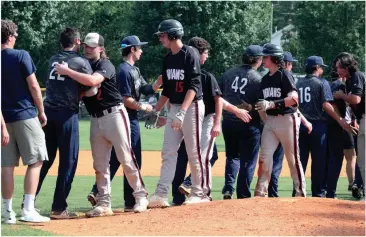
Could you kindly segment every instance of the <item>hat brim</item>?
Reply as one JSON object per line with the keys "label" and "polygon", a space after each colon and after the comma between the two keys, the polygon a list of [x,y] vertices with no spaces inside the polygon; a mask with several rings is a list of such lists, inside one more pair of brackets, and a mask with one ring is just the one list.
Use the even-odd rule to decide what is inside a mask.
{"label": "hat brim", "polygon": [[323,64],[319,66],[326,67],[330,67],[327,65]]}
{"label": "hat brim", "polygon": [[95,43],[89,42],[90,43],[86,42],[82,42],[82,44],[85,44],[89,46],[90,47],[94,48],[100,46],[100,45]]}
{"label": "hat brim", "polygon": [[291,62],[298,62],[298,60],[294,59],[293,58]]}

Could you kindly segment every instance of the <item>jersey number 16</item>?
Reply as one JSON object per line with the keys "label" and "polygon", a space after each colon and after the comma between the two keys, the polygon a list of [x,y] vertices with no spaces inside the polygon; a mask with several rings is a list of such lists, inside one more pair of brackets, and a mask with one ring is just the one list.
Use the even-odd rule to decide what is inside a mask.
{"label": "jersey number 16", "polygon": [[244,89],[248,82],[248,79],[246,78],[242,78],[240,81],[240,85],[241,83],[240,88],[238,84],[239,84],[239,77],[237,76],[234,80],[231,86],[231,87],[236,94],[239,88],[239,92],[242,94],[245,94],[245,90]]}
{"label": "jersey number 16", "polygon": [[311,100],[310,87],[307,87],[303,88],[299,88],[300,94],[300,103],[306,102],[310,102]]}

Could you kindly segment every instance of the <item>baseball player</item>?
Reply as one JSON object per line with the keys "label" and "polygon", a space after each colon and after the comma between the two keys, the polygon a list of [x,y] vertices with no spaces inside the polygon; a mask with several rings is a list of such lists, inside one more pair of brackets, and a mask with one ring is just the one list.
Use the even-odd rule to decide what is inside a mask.
{"label": "baseball player", "polygon": [[[88,33],[83,43],[85,56],[90,62],[94,73],[92,75],[82,74],[71,69],[64,64],[56,64],[56,72],[61,75],[66,75],[82,84],[93,87],[93,96],[83,98],[86,108],[92,117],[91,120],[90,137],[93,160],[93,166],[96,172],[96,181],[98,189],[97,200],[96,206],[90,211],[86,213],[86,217],[108,216],[113,214],[111,206],[110,167],[109,163],[112,146],[114,147],[119,161],[121,162],[125,174],[129,183],[133,189],[136,202],[134,209],[135,212],[141,212],[146,211],[148,203],[146,190],[138,168],[137,162],[132,150],[131,144],[129,119],[125,108],[122,103],[122,98],[117,88],[115,68],[107,58],[104,47],[104,38],[97,33]],[[98,90],[94,90],[96,86]]]}
{"label": "baseball player", "polygon": [[202,124],[204,116],[204,105],[202,99],[201,74],[198,51],[193,48],[183,44],[181,40],[183,35],[183,28],[180,22],[176,20],[170,19],[160,23],[156,34],[164,47],[171,50],[164,58],[162,75],[163,79],[163,90],[154,110],[146,121],[146,127],[155,127],[160,111],[169,99],[170,107],[164,134],[164,141],[162,153],[162,164],[160,178],[155,192],[150,198],[149,207],[168,207],[169,205],[167,197],[169,189],[174,177],[177,159],[177,152],[182,139],[184,139],[189,160],[190,168],[192,175],[192,192],[185,204],[201,203],[210,201],[209,197],[203,195],[203,190],[207,184],[204,179],[203,170],[204,163],[201,154],[201,140]]}
{"label": "baseball player", "polygon": [[37,192],[37,196],[40,191],[43,182],[56,157],[57,148],[59,149],[60,157],[57,180],[50,217],[54,219],[66,219],[78,217],[75,213],[68,212],[66,200],[70,192],[78,161],[79,143],[79,125],[78,116],[80,97],[82,86],[77,82],[66,76],[57,75],[54,68],[55,63],[65,61],[69,67],[81,73],[92,74],[92,70],[88,61],[78,55],[80,48],[80,34],[76,29],[66,28],[60,35],[60,44],[64,47],[62,51],[51,57],[49,67],[46,96],[44,103],[45,107],[45,112],[48,118],[48,123],[44,128],[49,161],[44,163],[41,170]]}
{"label": "baseball player", "polygon": [[249,123],[244,123],[231,114],[224,111],[224,118],[222,123],[227,159],[225,173],[225,185],[223,189],[224,199],[232,199],[233,188],[238,171],[239,173],[237,188],[237,198],[242,198],[251,197],[250,186],[253,177],[258,155],[262,125],[258,114],[250,105],[256,101],[260,83],[261,75],[255,70],[262,64],[262,47],[255,45],[250,45],[243,54],[242,59],[243,65],[230,69],[223,74],[219,81],[220,87],[223,93],[223,98],[232,104],[241,106],[244,103],[250,107],[246,107],[250,112],[251,119]]}
{"label": "baseball player", "polygon": [[[148,95],[154,94],[161,84],[161,78],[151,85],[146,83],[140,72],[139,68],[135,66],[135,63],[140,60],[142,53],[142,46],[147,44],[147,42],[141,42],[139,38],[133,35],[134,36],[127,36],[121,40],[122,55],[124,62],[119,65],[117,76],[117,84],[120,92],[123,97],[124,104],[126,107],[130,122],[131,138],[131,146],[136,158],[139,169],[141,169],[141,140],[139,123],[137,115],[138,111],[143,111],[150,112],[153,107],[149,104],[143,104],[139,102],[141,94]],[[129,184],[125,175],[124,178],[124,195],[125,205],[124,212],[133,212],[134,210],[135,200],[133,196],[133,190]],[[112,181],[120,165],[114,147],[112,150],[110,164],[110,180]],[[88,201],[94,206],[96,203],[97,185],[95,184],[88,196]]]}
{"label": "baseball player", "polygon": [[[284,51],[283,58],[285,65],[285,70],[290,71],[288,72],[292,72],[293,64],[294,62],[298,62],[299,61],[294,58],[293,57],[291,53],[287,51]],[[298,80],[298,78],[293,75],[293,77],[295,81],[295,86]]]}
{"label": "baseball player", "polygon": [[[359,71],[357,66],[358,64],[353,55],[345,52],[338,54],[334,61],[336,69],[340,77],[346,78],[346,85],[345,92],[341,90],[335,91],[333,95],[335,99],[340,99],[344,101],[350,105],[359,122],[359,128],[357,140],[357,148],[358,152],[357,161],[361,174],[363,181],[365,177],[365,79],[364,74]],[[335,187],[329,187],[329,183],[330,179],[328,175],[328,190],[330,189],[335,192]],[[335,177],[337,172],[334,172],[334,177]]]}
{"label": "baseball player", "polygon": [[39,175],[43,162],[48,159],[44,132],[41,127],[47,125],[47,118],[44,112],[44,108],[42,98],[41,91],[35,74],[36,68],[31,57],[27,51],[23,50],[14,49],[15,44],[18,36],[18,27],[13,21],[1,20],[1,114],[1,187],[3,202],[3,210],[4,224],[16,224],[16,213],[13,211],[12,204],[14,189],[14,168],[19,165],[19,159],[21,155],[23,164],[27,166],[27,171],[24,178],[24,190],[23,203],[19,220],[29,222],[47,222],[51,220],[47,217],[41,216],[34,206],[36,190],[38,183]]}
{"label": "baseball player", "polygon": [[333,98],[330,89],[329,83],[321,77],[324,71],[324,67],[328,67],[323,62],[322,58],[318,56],[310,56],[306,62],[306,77],[299,79],[296,85],[299,93],[299,110],[312,125],[313,129],[310,134],[308,130],[304,125],[300,126],[299,142],[300,154],[300,159],[305,173],[309,156],[309,152],[311,152],[312,161],[311,172],[311,181],[312,197],[324,197],[323,188],[324,172],[326,163],[327,147],[327,140],[331,139],[330,135],[332,131],[327,130],[327,120],[329,115],[341,124],[344,122],[341,116],[338,115],[334,110],[331,104]]}
{"label": "baseball player", "polygon": [[280,142],[283,147],[290,170],[291,176],[295,184],[296,196],[306,197],[306,187],[303,169],[299,158],[298,143],[298,138],[300,122],[300,114],[297,112],[298,96],[292,75],[284,69],[283,55],[283,51],[281,47],[273,44],[265,44],[263,48],[263,65],[270,70],[262,79],[260,87],[262,100],[258,101],[255,106],[259,112],[262,119],[265,123],[262,134],[261,146],[259,158],[258,179],[255,191],[255,196],[268,196],[268,185],[272,168],[273,154]]}

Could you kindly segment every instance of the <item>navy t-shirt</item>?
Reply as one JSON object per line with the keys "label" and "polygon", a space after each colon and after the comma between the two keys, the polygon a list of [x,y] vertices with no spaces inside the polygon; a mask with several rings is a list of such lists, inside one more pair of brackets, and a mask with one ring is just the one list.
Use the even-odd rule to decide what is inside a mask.
{"label": "navy t-shirt", "polygon": [[79,56],[76,52],[72,51],[63,51],[51,57],[50,61],[49,68],[46,90],[46,97],[44,101],[44,105],[46,110],[61,111],[72,111],[78,114],[79,108],[80,96],[80,92],[84,90],[85,87],[80,84],[76,81],[67,76],[63,75],[63,76],[56,74],[54,67],[55,63],[61,63],[62,61],[67,63],[69,68],[81,73],[92,74],[93,72],[89,63],[86,59]]}
{"label": "navy t-shirt", "polygon": [[201,70],[201,81],[202,85],[203,99],[205,106],[205,116],[215,113],[215,99],[213,99],[217,96],[221,96],[222,94],[215,77],[210,73],[204,70]]}
{"label": "navy t-shirt", "polygon": [[[151,85],[146,82],[142,76],[138,67],[131,65],[126,62],[120,64],[117,73],[117,82],[118,88],[122,96],[131,97],[137,101],[140,101],[141,94],[148,95],[155,93]],[[137,111],[126,107],[128,114],[130,119],[137,119]]]}
{"label": "navy t-shirt", "polygon": [[312,120],[316,120],[326,121],[327,119],[326,113],[323,109],[323,103],[332,101],[333,99],[332,95],[329,90],[329,83],[323,81],[319,78],[312,75],[308,75],[304,78],[299,79],[296,85],[299,95],[299,108],[301,112],[305,117],[307,119]]}
{"label": "navy t-shirt", "polygon": [[36,71],[36,68],[28,52],[24,50],[8,49],[4,49],[0,52],[2,53],[1,68],[1,92],[2,112],[5,122],[8,123],[33,118],[37,116],[37,111],[34,104],[33,99],[29,90],[26,78]]}
{"label": "navy t-shirt", "polygon": [[[283,69],[280,69],[272,75],[268,73],[262,78],[261,85],[261,99],[264,99],[268,101],[273,101],[286,98],[289,92],[293,91],[297,91],[295,84],[294,79],[291,73]],[[269,115],[276,115],[274,116],[293,113],[298,109],[293,107],[287,107],[283,109],[278,109],[276,108],[267,110],[266,113]]]}

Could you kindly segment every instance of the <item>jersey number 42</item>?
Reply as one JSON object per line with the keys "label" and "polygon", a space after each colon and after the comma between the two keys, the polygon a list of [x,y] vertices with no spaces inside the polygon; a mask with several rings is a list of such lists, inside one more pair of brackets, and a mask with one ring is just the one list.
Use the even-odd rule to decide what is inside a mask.
{"label": "jersey number 42", "polygon": [[240,84],[239,82],[239,78],[237,75],[234,80],[231,86],[231,87],[235,93],[239,90],[240,93],[244,95],[245,93],[245,86],[247,85],[248,81],[248,79],[246,78],[241,78],[240,80]]}
{"label": "jersey number 42", "polygon": [[[56,74],[55,69],[54,67],[56,63],[59,63],[57,62],[53,62],[52,65],[52,69],[49,76],[49,79],[52,80],[64,81],[65,79],[66,78],[58,74]],[[68,65],[65,61],[64,64],[65,65],[67,66]]]}

